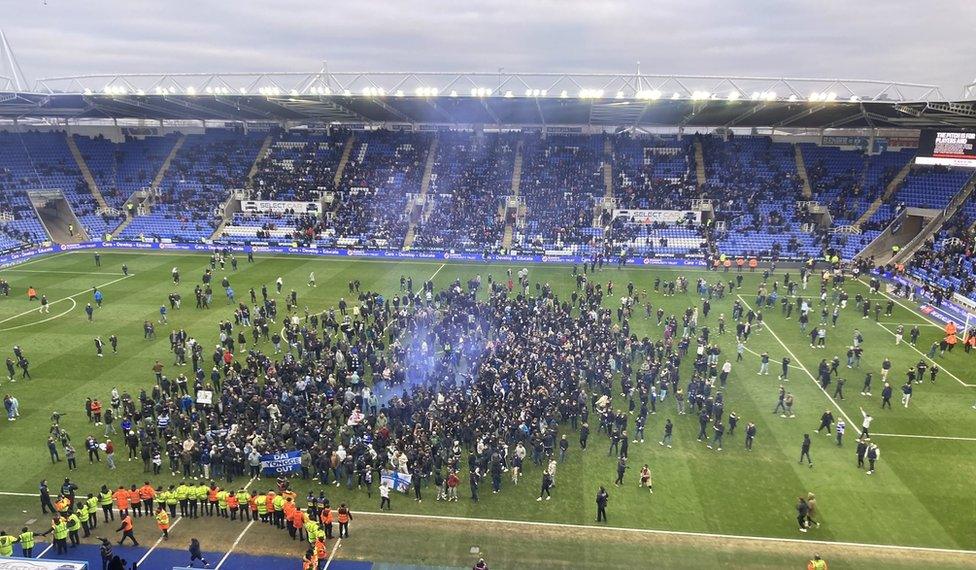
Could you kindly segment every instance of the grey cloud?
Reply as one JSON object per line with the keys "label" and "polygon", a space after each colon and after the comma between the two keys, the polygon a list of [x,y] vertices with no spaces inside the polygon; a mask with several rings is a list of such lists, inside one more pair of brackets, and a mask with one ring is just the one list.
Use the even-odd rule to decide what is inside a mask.
{"label": "grey cloud", "polygon": [[0,0],[5,30],[28,76],[35,77],[103,72],[315,70],[325,58],[335,70],[428,70],[495,71],[499,66],[511,71],[627,71],[640,59],[645,72],[670,73],[875,78],[938,84],[948,96],[959,96],[961,86],[976,77],[976,48],[970,39],[976,4],[968,0],[933,0],[923,8],[913,0],[865,1],[718,0],[616,1],[485,0],[473,3],[442,0],[330,2],[287,0],[227,2],[177,0],[168,2],[130,1]]}

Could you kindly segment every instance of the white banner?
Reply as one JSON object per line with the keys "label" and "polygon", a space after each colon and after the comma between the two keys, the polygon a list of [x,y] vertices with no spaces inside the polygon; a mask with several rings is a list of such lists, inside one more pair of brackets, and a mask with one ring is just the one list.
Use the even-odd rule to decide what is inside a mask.
{"label": "white banner", "polygon": [[199,404],[212,405],[213,401],[213,392],[209,390],[199,390],[196,394],[197,398],[195,402]]}
{"label": "white banner", "polygon": [[248,213],[271,213],[280,214],[293,210],[295,214],[311,213],[319,214],[321,208],[317,202],[291,201],[251,200],[242,200],[241,205],[242,211]]}
{"label": "white banner", "polygon": [[675,224],[690,219],[696,224],[700,223],[701,219],[701,211],[665,210],[627,209],[615,209],[613,212],[614,218],[623,217],[625,220],[641,224],[649,224],[658,223]]}

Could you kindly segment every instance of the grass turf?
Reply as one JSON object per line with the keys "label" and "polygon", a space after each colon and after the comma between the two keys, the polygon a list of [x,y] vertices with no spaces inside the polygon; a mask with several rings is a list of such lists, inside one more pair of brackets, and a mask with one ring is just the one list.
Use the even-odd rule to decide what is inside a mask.
{"label": "grass turf", "polygon": [[[693,416],[676,416],[670,397],[648,421],[646,442],[630,445],[630,466],[625,487],[614,489],[615,461],[607,455],[607,440],[594,432],[589,450],[581,453],[572,435],[569,459],[559,467],[553,501],[536,503],[540,471],[531,465],[518,488],[504,480],[502,492],[493,496],[483,484],[480,503],[437,504],[431,488],[420,505],[407,496],[393,496],[394,512],[586,524],[595,517],[593,497],[600,484],[611,492],[610,524],[628,527],[771,537],[797,537],[793,506],[798,495],[816,492],[822,525],[802,538],[976,550],[976,496],[970,486],[976,459],[976,441],[875,436],[883,454],[876,475],[867,476],[855,467],[854,442],[862,405],[877,418],[871,428],[878,433],[935,437],[973,437],[976,431],[973,385],[973,357],[958,350],[937,361],[943,369],[936,384],[917,387],[910,409],[897,406],[905,370],[922,356],[908,346],[894,347],[893,324],[878,324],[849,307],[828,335],[828,350],[813,350],[794,319],[785,321],[777,308],[765,312],[767,329],[751,335],[745,361],[734,365],[728,386],[726,411],[735,411],[742,420],[734,437],[727,434],[724,452],[709,450],[694,440],[698,424]],[[18,396],[22,418],[0,426],[0,491],[33,492],[40,478],[49,478],[52,488],[68,473],[64,462],[52,466],[45,445],[51,411],[66,413],[63,423],[78,448],[88,433],[102,434],[86,422],[83,407],[86,396],[98,396],[105,402],[113,385],[134,395],[153,384],[150,366],[158,357],[175,377],[165,326],[157,325],[157,341],[142,341],[142,321],[158,319],[158,308],[174,288],[169,275],[173,265],[181,268],[184,309],[170,312],[170,327],[181,327],[205,344],[216,342],[218,321],[232,318],[232,306],[218,293],[209,312],[193,309],[192,290],[208,263],[208,256],[103,252],[101,269],[94,266],[92,253],[73,253],[49,257],[0,272],[12,284],[12,297],[0,299],[0,351],[9,355],[12,344],[22,345],[31,361],[32,381],[2,382],[2,391]],[[397,290],[400,275],[412,276],[416,284],[433,276],[438,287],[479,274],[503,278],[506,266],[260,256],[250,265],[242,257],[239,271],[226,270],[239,299],[246,299],[248,289],[284,278],[286,291],[297,289],[300,303],[314,311],[326,309],[348,294],[347,281],[359,278],[364,288],[389,294]],[[855,327],[863,331],[865,351],[860,370],[840,369],[848,381],[842,414],[798,364],[815,373],[820,358],[843,357]],[[619,292],[632,280],[638,290],[647,288],[651,304],[673,314],[700,303],[694,294],[665,297],[652,293],[653,278],[673,279],[678,270],[632,268],[622,271],[607,268],[595,277],[601,284],[612,279]],[[69,474],[85,492],[98,486],[138,483],[145,479],[140,461],[128,463],[121,448],[114,473],[79,454],[80,469]],[[832,438],[813,435],[814,469],[797,464],[802,433],[813,432],[824,409],[849,417],[846,446],[837,449]],[[729,320],[736,293],[752,306],[760,275],[746,274],[742,289],[713,302],[712,314],[700,323],[709,326],[727,358],[735,358],[734,332],[717,337],[717,315],[723,312]],[[790,352],[794,362],[787,388],[796,396],[796,419],[783,419],[773,414],[780,358]],[[531,282],[548,282],[564,298],[575,285],[566,266],[530,266]],[[332,501],[348,501],[355,510],[376,510],[378,497],[331,486],[325,490]],[[892,361],[895,410],[880,410],[880,362],[887,355]],[[30,284],[54,301],[49,316],[31,312],[24,293]],[[636,470],[643,462],[651,464],[656,488],[653,496],[636,489]],[[102,287],[106,301],[89,324],[83,310],[93,284]],[[92,338],[119,336],[120,354],[96,358]],[[925,323],[924,317],[897,304],[891,317],[881,317],[883,323]],[[654,319],[644,320],[640,306],[631,327],[638,336],[660,336]],[[751,420],[759,429],[754,452],[742,450],[742,429]],[[675,421],[674,449],[657,446],[665,420]],[[865,371],[875,371],[874,398],[858,395]],[[19,510],[1,509],[0,525],[20,525],[24,518]],[[758,353],[766,351],[772,356],[771,375],[758,377]],[[924,325],[918,347],[924,352],[941,331]],[[408,545],[437,561],[437,541]],[[681,271],[693,284],[696,277],[727,280],[730,275]],[[314,269],[319,285],[314,290],[306,287],[307,274]],[[596,555],[580,544],[576,561]],[[847,291],[869,295],[862,284],[850,283]],[[123,279],[120,268],[126,262],[132,276]],[[161,484],[174,482],[165,466]],[[690,359],[685,359],[682,378],[690,375]],[[296,481],[302,496],[311,483]]]}

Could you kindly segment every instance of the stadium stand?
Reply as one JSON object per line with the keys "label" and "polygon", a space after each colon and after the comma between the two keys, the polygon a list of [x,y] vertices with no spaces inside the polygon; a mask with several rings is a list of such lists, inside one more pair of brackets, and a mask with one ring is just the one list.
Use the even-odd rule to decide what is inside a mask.
{"label": "stadium stand", "polygon": [[330,132],[312,131],[281,131],[276,134],[268,155],[259,161],[253,183],[252,197],[259,200],[294,200],[303,201],[318,200],[320,191],[333,190],[335,175],[349,132],[338,129]]}
{"label": "stadium stand", "polygon": [[168,238],[176,240],[198,241],[209,238],[218,224],[214,209],[227,199],[229,190],[243,187],[247,173],[253,164],[266,133],[256,132],[246,133],[234,130],[212,129],[203,134],[189,135],[166,173],[151,207],[151,214],[136,217],[118,236],[125,239],[148,238]]}
{"label": "stadium stand", "polygon": [[94,137],[74,135],[74,139],[106,202],[109,206],[120,209],[132,193],[149,187],[179,136],[175,133],[164,136],[148,136],[143,138],[127,137],[121,142],[116,143],[102,136]]}
{"label": "stadium stand", "polygon": [[580,251],[582,246],[591,242],[593,237],[589,231],[593,226],[594,200],[606,194],[602,164],[611,157],[605,155],[605,136],[565,135],[526,135],[524,139],[521,193],[525,198],[527,213],[525,229],[517,237],[517,249],[543,251],[559,250]]}
{"label": "stadium stand", "polygon": [[48,237],[30,202],[27,190],[50,190],[59,191],[69,203],[75,215],[85,228],[90,236],[100,236],[118,224],[115,217],[97,213],[98,205],[82,178],[81,173],[68,147],[65,133],[57,131],[41,132],[37,131],[15,132],[3,131],[0,136],[0,167],[3,171],[5,193],[9,209],[16,219],[13,223],[6,224],[5,231],[9,238],[11,233],[20,236],[17,241],[42,241]]}
{"label": "stadium stand", "polygon": [[349,162],[343,171],[337,190],[328,230],[325,235],[336,238],[338,244],[346,246],[401,248],[408,224],[405,215],[408,194],[419,194],[424,162],[433,135],[397,131],[375,130],[359,133]]}
{"label": "stadium stand", "polygon": [[481,251],[487,248],[497,250],[500,244],[505,223],[498,213],[502,198],[510,191],[518,135],[499,133],[450,132],[441,133],[428,194],[433,202],[427,209],[429,213],[417,226],[414,248],[424,250],[434,249],[464,251]]}
{"label": "stadium stand", "polygon": [[[805,142],[794,145],[755,135],[549,134],[526,132],[347,130],[273,130],[210,129],[201,134],[109,138],[67,134],[58,130],[0,132],[0,249],[6,250],[50,239],[27,194],[31,190],[60,190],[91,237],[112,232],[123,218],[101,210],[78,164],[85,166],[109,210],[121,211],[132,193],[154,187],[147,215],[137,216],[118,233],[122,239],[206,240],[224,223],[220,239],[227,241],[262,240],[360,248],[402,249],[406,245],[414,249],[477,252],[509,249],[514,252],[587,255],[696,256],[715,251],[734,257],[756,255],[800,259],[821,256],[826,246],[850,260],[880,234],[902,206],[940,209],[970,180],[971,170],[913,166],[914,148],[874,154]],[[611,215],[611,208],[691,210],[701,198],[710,202],[718,230],[686,224],[644,224]],[[237,212],[226,222],[218,210],[233,190],[246,188],[250,199],[323,202],[322,215],[298,211],[251,213]],[[809,200],[830,210],[832,227],[824,226],[808,209],[796,160],[802,160],[812,190]],[[943,231],[924,252],[920,270],[931,271],[933,252],[956,251],[956,235]],[[957,219],[976,220],[976,202],[970,199]],[[71,142],[79,149],[81,163],[72,156]],[[700,144],[703,168],[696,164],[696,149]],[[891,181],[894,192],[878,205]],[[509,208],[513,200],[519,204],[517,216]]]}

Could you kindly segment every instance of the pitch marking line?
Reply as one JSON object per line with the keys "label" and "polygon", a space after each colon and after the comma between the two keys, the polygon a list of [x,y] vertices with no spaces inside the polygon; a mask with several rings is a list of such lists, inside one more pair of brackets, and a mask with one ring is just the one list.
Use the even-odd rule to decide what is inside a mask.
{"label": "pitch marking line", "polygon": [[251,528],[255,522],[252,519],[244,529],[238,536],[231,546],[214,568],[215,570],[219,570],[233,551],[238,545],[247,531]]}
{"label": "pitch marking line", "polygon": [[[944,366],[939,366],[940,369],[964,387],[976,387],[976,384],[967,383],[948,370]],[[903,344],[916,352],[932,364],[938,365],[937,361],[931,358],[916,347],[911,345],[908,341],[903,341]],[[897,334],[890,330],[887,325],[881,323],[877,323],[881,328],[893,336]]]}
{"label": "pitch marking line", "polygon": [[93,272],[81,271],[59,270],[38,270],[18,269],[7,269],[1,270],[5,273],[38,273],[42,274],[46,273],[53,274],[67,274],[90,275],[108,275],[123,276],[126,274],[115,272]]}
{"label": "pitch marking line", "polygon": [[601,526],[514,520],[434,515],[404,514],[398,513],[359,511],[357,515],[368,516],[423,519],[430,520],[480,522],[493,524],[498,523],[542,527],[594,530],[602,533],[610,530],[642,534],[740,540],[763,542],[780,542],[804,545],[817,544],[826,546],[872,548],[891,550],[896,550],[976,556],[976,551],[972,550],[927,547],[861,543],[794,538],[783,538],[741,535],[736,535],[667,530]]}
{"label": "pitch marking line", "polygon": [[53,540],[36,558],[40,559],[41,558],[54,547],[54,545]]}
{"label": "pitch marking line", "polygon": [[74,299],[70,299],[72,306],[68,309],[56,315],[37,321],[0,329],[0,332],[10,331],[39,324],[60,318],[67,314],[76,308],[77,304]]}
{"label": "pitch marking line", "polygon": [[[160,536],[154,544],[147,551],[139,560],[136,565],[137,567],[141,567],[145,561],[157,547],[161,544],[163,540],[163,536]],[[169,527],[171,529],[175,527],[182,519],[182,517],[177,517]]]}
{"label": "pitch marking line", "polygon": [[[817,380],[784,342],[776,334],[768,322],[764,322],[766,328],[769,332],[786,351],[792,358],[792,363],[795,363],[801,370],[807,374],[817,387],[828,399],[833,405],[844,417],[850,426],[855,427],[862,425],[853,421],[844,410],[820,384]],[[740,294],[736,294],[739,300],[750,310],[753,309],[746,300]]]}
{"label": "pitch marking line", "polygon": [[428,281],[432,281],[447,264],[445,263],[441,263],[437,270],[432,274],[428,280]]}
{"label": "pitch marking line", "polygon": [[333,548],[332,552],[331,552],[325,565],[324,566],[323,570],[328,570],[331,564],[341,545],[341,538],[337,540],[337,541]]}
{"label": "pitch marking line", "polygon": [[931,322],[907,322],[885,321],[878,321],[878,324],[885,325],[891,325],[898,326],[896,325],[913,326],[927,326],[937,328],[943,328]]}
{"label": "pitch marking line", "polygon": [[[92,289],[87,287],[86,289],[72,295],[67,296],[57,300],[49,302],[49,306],[67,300],[72,300],[76,297],[86,294],[91,293]],[[34,309],[0,320],[0,324],[4,323],[17,318],[28,315],[39,310],[35,307]],[[100,289],[121,281],[133,276],[132,274],[128,276],[124,276],[106,283],[96,286],[96,287]],[[38,323],[29,323],[33,325]]]}
{"label": "pitch marking line", "polygon": [[972,441],[976,442],[976,438],[972,437],[937,436],[906,434],[876,433],[872,433],[871,436],[897,437],[906,438],[929,439],[962,441]]}

